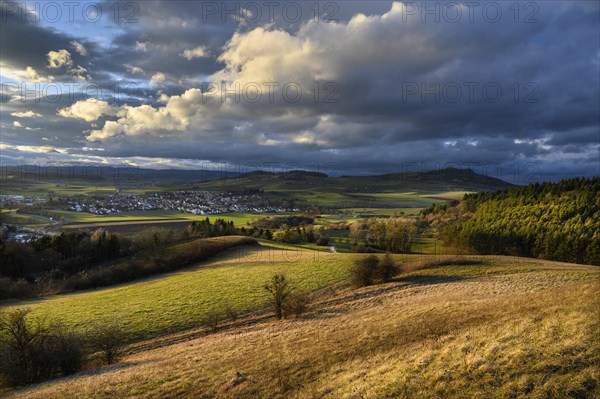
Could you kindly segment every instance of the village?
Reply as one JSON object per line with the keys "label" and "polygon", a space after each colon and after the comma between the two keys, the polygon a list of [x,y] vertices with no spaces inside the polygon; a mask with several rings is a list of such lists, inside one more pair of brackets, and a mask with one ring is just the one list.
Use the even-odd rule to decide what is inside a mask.
{"label": "village", "polygon": [[67,210],[78,212],[86,212],[99,215],[113,214],[128,211],[148,211],[153,210],[174,211],[199,215],[217,214],[231,212],[273,213],[286,212],[297,210],[277,205],[270,204],[257,194],[245,195],[226,192],[198,191],[177,191],[173,192],[148,192],[143,194],[131,193],[115,193],[103,197],[89,196],[78,196],[69,198]]}

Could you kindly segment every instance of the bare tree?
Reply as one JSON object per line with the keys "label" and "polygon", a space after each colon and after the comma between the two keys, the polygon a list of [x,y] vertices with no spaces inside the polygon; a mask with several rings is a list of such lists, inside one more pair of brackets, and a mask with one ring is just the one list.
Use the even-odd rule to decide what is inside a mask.
{"label": "bare tree", "polygon": [[222,318],[222,313],[215,309],[213,309],[208,311],[205,315],[203,319],[203,324],[207,327],[213,332],[217,332],[219,324],[221,322]]}
{"label": "bare tree", "polygon": [[285,307],[287,299],[292,294],[292,289],[286,277],[282,272],[274,274],[269,283],[265,284],[264,289],[270,294],[269,301],[273,307],[277,319],[281,320],[283,317]]}
{"label": "bare tree", "polygon": [[239,315],[237,310],[235,309],[231,303],[227,302],[224,307],[225,314],[234,322],[237,320]]}
{"label": "bare tree", "polygon": [[96,322],[89,331],[89,342],[93,350],[102,352],[107,364],[112,364],[118,359],[121,354],[121,351],[127,340],[127,334],[120,323],[116,321],[105,321],[103,322]]}
{"label": "bare tree", "polygon": [[63,375],[73,374],[82,368],[84,361],[84,351],[79,334],[59,323],[47,323],[44,318],[29,319],[29,310],[17,309],[0,315],[0,375],[11,385],[15,386],[38,382],[51,378],[59,373]]}

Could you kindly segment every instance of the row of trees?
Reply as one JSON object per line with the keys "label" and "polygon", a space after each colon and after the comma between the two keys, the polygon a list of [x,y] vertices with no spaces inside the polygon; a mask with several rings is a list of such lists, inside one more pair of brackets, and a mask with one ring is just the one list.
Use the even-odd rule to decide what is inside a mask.
{"label": "row of trees", "polygon": [[203,237],[210,237],[232,235],[238,233],[235,227],[233,221],[227,221],[223,219],[216,219],[214,223],[211,223],[208,217],[204,220],[198,221],[194,221],[188,226],[187,231],[190,235],[193,235]]}
{"label": "row of trees", "polygon": [[[312,218],[301,216],[288,216],[284,217],[269,218],[253,223],[249,228],[243,227],[237,229],[234,225],[233,221],[228,221],[221,219],[217,219],[213,224],[208,217],[204,220],[191,222],[186,231],[187,235],[193,237],[209,237],[239,234],[259,238],[294,244],[303,243],[316,243],[320,245],[327,245],[329,240],[325,235],[322,229],[316,228],[308,223],[314,222]],[[288,226],[287,221],[291,222]]]}
{"label": "row of trees", "polygon": [[[116,284],[126,282],[156,274],[176,270],[191,263],[206,260],[227,249],[238,246],[257,244],[256,239],[249,237],[232,237],[226,240],[197,239],[174,247],[169,245],[170,241],[167,236],[155,231],[149,231],[144,239],[148,248],[133,256],[119,259],[107,263],[92,265],[81,270],[61,269],[62,263],[57,262],[54,268],[47,270],[37,268],[35,264],[22,263],[29,268],[23,271],[25,278],[14,278],[0,275],[0,299],[17,298],[87,289]],[[21,259],[31,261],[35,260],[38,253],[32,251],[29,256]],[[75,261],[79,258],[69,258],[69,261]]]}
{"label": "row of trees", "polygon": [[101,229],[92,233],[80,232],[66,232],[53,236],[45,236],[31,243],[5,242],[0,242],[0,255],[2,262],[0,269],[0,276],[15,278],[34,278],[45,272],[58,269],[67,274],[76,273],[95,264],[101,263],[117,258],[128,251],[122,246],[123,242],[118,236]]}
{"label": "row of trees", "polygon": [[284,223],[273,235],[273,239],[277,241],[294,244],[303,243],[315,243],[318,245],[329,245],[329,239],[325,234],[323,227],[316,228],[312,225],[297,227],[290,227]]}
{"label": "row of trees", "polygon": [[600,265],[600,184],[600,177],[589,179],[576,178],[556,183],[538,183],[523,187],[516,187],[501,191],[467,195],[462,201],[445,206],[436,206],[424,211],[423,216],[431,226],[435,227],[440,237],[446,244],[462,247],[481,254],[498,254],[533,257],[569,262]]}
{"label": "row of trees", "polygon": [[44,236],[30,243],[8,242],[0,241],[0,276],[15,279],[23,278],[31,282],[50,277],[55,279],[66,277],[119,258],[164,247],[175,242],[179,239],[172,232],[156,228],[147,228],[132,236],[124,236],[116,234],[104,229],[98,229],[92,232],[65,232],[52,236]]}

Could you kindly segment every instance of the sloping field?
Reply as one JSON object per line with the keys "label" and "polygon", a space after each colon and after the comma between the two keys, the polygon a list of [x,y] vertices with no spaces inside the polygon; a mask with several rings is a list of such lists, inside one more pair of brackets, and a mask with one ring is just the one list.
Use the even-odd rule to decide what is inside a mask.
{"label": "sloping field", "polygon": [[597,339],[600,330],[598,292],[600,288],[600,268],[505,258],[498,258],[479,265],[439,266],[425,262],[421,265],[429,268],[405,273],[391,283],[357,290],[348,289],[322,298],[303,318],[279,322],[267,321],[247,322],[207,336],[134,354],[117,365],[79,374],[71,378],[39,385],[14,393],[13,398],[321,398],[596,398],[600,395],[600,345]]}
{"label": "sloping field", "polygon": [[208,311],[217,306],[231,305],[239,312],[246,312],[265,306],[267,299],[263,286],[275,272],[284,271],[301,289],[314,290],[348,277],[350,263],[348,255],[332,254],[315,251],[303,251],[284,246],[261,245],[260,247],[239,247],[229,250],[222,256],[213,261],[205,262],[178,272],[166,274],[118,286],[51,297],[39,300],[13,302],[4,308],[25,307],[32,309],[32,316],[45,315],[52,320],[58,320],[74,326],[86,326],[93,320],[120,319],[135,338],[148,337],[197,326]]}

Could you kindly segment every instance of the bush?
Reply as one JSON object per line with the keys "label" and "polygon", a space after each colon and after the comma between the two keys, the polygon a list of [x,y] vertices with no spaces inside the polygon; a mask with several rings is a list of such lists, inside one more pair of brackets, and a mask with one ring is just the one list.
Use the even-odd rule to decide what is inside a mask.
{"label": "bush", "polygon": [[126,342],[128,337],[126,332],[118,321],[105,321],[103,322],[96,322],[90,329],[88,333],[88,340],[91,347],[94,350],[102,353],[107,364],[112,364],[120,357],[122,349]]}
{"label": "bush", "polygon": [[56,376],[73,374],[82,368],[85,354],[81,339],[77,334],[60,324],[46,325],[38,320],[33,322],[27,319],[30,311],[19,309],[0,316],[0,372],[11,387],[39,382]]}
{"label": "bush", "polygon": [[285,313],[294,315],[298,318],[304,314],[308,308],[310,301],[310,294],[305,291],[299,291],[291,294],[288,299],[285,305]]}
{"label": "bush", "polygon": [[62,375],[69,375],[80,371],[85,363],[85,354],[83,338],[77,333],[61,324],[56,324],[53,329],[53,333],[50,340],[51,344],[55,351],[55,358]]}
{"label": "bush", "polygon": [[8,277],[0,277],[0,300],[8,299],[13,298],[24,298],[31,297],[35,296],[35,290],[33,286],[29,283],[23,279],[14,280]]}
{"label": "bush", "polygon": [[229,303],[227,303],[224,308],[225,312],[225,314],[229,317],[231,321],[235,322],[238,318],[238,311]]}
{"label": "bush", "polygon": [[399,270],[396,266],[390,253],[386,253],[379,263],[378,268],[378,277],[384,282],[390,281],[393,276],[397,274]]}
{"label": "bush", "polygon": [[375,280],[378,276],[379,272],[378,267],[379,263],[379,259],[374,255],[370,255],[365,257],[357,259],[351,272],[351,276],[352,282],[355,286],[360,287],[371,285],[375,282]]}
{"label": "bush", "polygon": [[202,321],[204,325],[208,328],[213,332],[217,332],[219,324],[221,322],[222,318],[222,313],[217,310],[214,309],[207,312]]}

